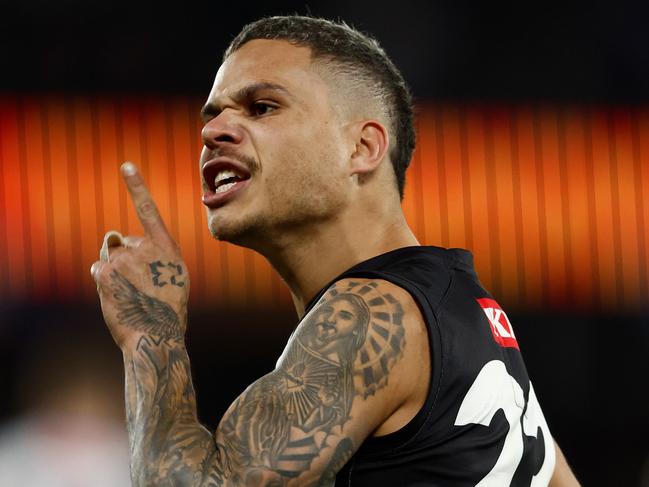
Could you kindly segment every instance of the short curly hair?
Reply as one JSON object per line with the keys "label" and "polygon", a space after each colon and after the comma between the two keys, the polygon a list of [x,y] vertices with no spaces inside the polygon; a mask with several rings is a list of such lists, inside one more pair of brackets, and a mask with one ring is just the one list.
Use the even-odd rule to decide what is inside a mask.
{"label": "short curly hair", "polygon": [[388,118],[389,128],[396,142],[389,153],[396,178],[400,198],[403,199],[405,183],[405,173],[412,157],[416,138],[414,126],[414,119],[411,93],[403,77],[376,40],[370,36],[362,33],[344,23],[320,18],[293,15],[262,18],[245,26],[234,39],[224,53],[224,60],[246,43],[256,39],[284,40],[298,46],[310,48],[312,58],[325,60],[337,67],[337,71],[349,77],[382,106]]}

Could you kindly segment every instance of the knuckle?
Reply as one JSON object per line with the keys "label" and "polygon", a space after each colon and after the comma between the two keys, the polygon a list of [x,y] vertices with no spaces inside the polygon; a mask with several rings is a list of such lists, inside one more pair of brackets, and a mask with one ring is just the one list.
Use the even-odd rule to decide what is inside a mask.
{"label": "knuckle", "polygon": [[124,247],[129,248],[135,248],[139,247],[143,240],[139,237],[126,236],[128,237],[124,237],[123,242]]}
{"label": "knuckle", "polygon": [[107,272],[109,272],[110,264],[102,262],[95,262],[91,268],[91,272],[92,276],[98,285],[102,284],[104,280],[105,282]]}
{"label": "knuckle", "polygon": [[99,274],[101,267],[101,262],[98,261],[93,263],[90,269],[91,276],[92,276],[96,281]]}
{"label": "knuckle", "polygon": [[141,203],[138,207],[139,214],[145,217],[149,217],[157,215],[157,209],[155,205],[152,201],[148,200],[150,201],[145,201]]}

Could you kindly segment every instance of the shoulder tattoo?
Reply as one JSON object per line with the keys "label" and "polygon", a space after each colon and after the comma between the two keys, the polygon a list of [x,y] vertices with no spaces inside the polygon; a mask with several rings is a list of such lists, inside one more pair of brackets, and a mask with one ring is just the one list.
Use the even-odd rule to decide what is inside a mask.
{"label": "shoulder tattoo", "polygon": [[240,467],[233,470],[246,474],[246,478],[238,479],[243,483],[250,480],[249,475],[288,480],[309,469],[312,462],[325,449],[335,449],[320,485],[327,485],[355,451],[351,438],[343,434],[343,427],[352,416],[352,403],[357,396],[365,399],[387,385],[390,371],[402,354],[405,344],[402,306],[392,295],[381,291],[381,286],[375,282],[342,281],[332,286],[299,326],[279,362],[276,370],[253,384],[240,396],[221,422],[219,438],[229,451],[233,463]]}

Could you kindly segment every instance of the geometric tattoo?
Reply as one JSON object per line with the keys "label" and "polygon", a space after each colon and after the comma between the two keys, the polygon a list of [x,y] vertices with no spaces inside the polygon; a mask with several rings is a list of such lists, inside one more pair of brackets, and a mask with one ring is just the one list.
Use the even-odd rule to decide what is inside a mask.
{"label": "geometric tattoo", "polygon": [[[311,471],[317,459],[320,470],[311,472],[318,478],[312,487],[332,487],[338,474],[359,446],[343,428],[353,415],[352,405],[355,400],[363,401],[387,385],[390,373],[406,347],[402,305],[392,295],[382,292],[377,282],[340,281],[332,286],[297,327],[275,369],[249,386],[228,409],[213,436],[198,424],[188,358],[183,344],[177,315],[169,306],[141,292],[117,272],[112,272],[113,290],[120,309],[119,317],[128,325],[151,335],[142,337],[133,356],[127,357],[127,418],[131,437],[133,485],[184,486],[195,485],[219,487],[236,486],[285,486],[305,472]],[[325,450],[328,460],[320,458]]]}
{"label": "geometric tattoo", "polygon": [[[158,287],[162,287],[169,283],[179,287],[184,287],[185,282],[176,279],[183,274],[183,269],[181,264],[175,264],[171,262],[164,264],[158,260],[158,261],[149,263],[149,267],[151,271],[153,284]],[[172,273],[168,281],[161,279],[162,274],[159,269],[161,268],[167,272],[164,273]]]}

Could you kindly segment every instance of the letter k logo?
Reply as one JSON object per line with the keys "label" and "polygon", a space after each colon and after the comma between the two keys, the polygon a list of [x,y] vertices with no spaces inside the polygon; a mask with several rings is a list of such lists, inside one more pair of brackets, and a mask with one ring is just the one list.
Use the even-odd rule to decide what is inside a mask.
{"label": "letter k logo", "polygon": [[495,300],[488,298],[478,298],[477,301],[483,310],[488,320],[494,340],[502,347],[511,347],[519,349],[519,347],[511,324],[506,314]]}

